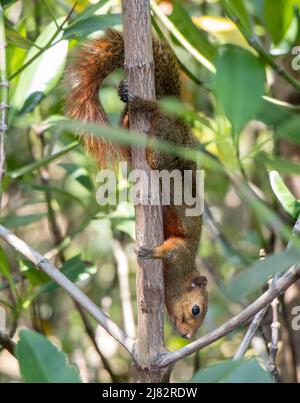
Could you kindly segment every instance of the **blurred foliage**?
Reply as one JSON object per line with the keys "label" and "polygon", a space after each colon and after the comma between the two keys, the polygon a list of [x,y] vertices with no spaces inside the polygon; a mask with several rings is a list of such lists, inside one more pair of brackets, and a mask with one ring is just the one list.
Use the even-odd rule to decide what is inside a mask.
{"label": "blurred foliage", "polygon": [[[197,153],[185,152],[185,157],[198,161],[205,169],[205,199],[214,223],[221,230],[216,236],[207,220],[199,252],[201,269],[209,278],[210,309],[201,333],[209,332],[230,318],[259,295],[266,281],[275,274],[284,270],[299,260],[298,244],[284,253],[293,222],[299,213],[299,194],[294,194],[295,188],[287,188],[300,174],[299,164],[282,152],[282,144],[289,143],[295,150],[299,143],[299,72],[292,69],[292,62],[298,55],[291,52],[299,44],[300,26],[299,0],[280,1],[176,0],[151,2],[153,25],[158,35],[167,39],[182,66],[183,102],[170,99],[161,100],[162,108],[189,121],[202,146]],[[66,18],[73,6],[72,0],[2,0],[6,21],[8,75],[10,82],[9,132],[7,138],[7,173],[5,177],[1,223],[12,229],[33,247],[46,255],[115,320],[122,325],[122,315],[113,239],[119,240],[128,257],[132,304],[135,308],[134,208],[126,203],[114,207],[97,205],[96,197],[97,185],[95,164],[72,133],[78,123],[64,121],[64,92],[61,81],[68,57],[74,46],[100,34],[108,27],[121,28],[120,0],[78,1],[70,18]],[[66,364],[65,359],[54,345],[68,354],[70,362],[75,363],[84,382],[131,381],[133,376],[130,357],[93,322],[98,343],[105,346],[102,353],[109,363],[108,369],[91,342],[78,311],[68,296],[27,262],[4,245],[0,252],[0,304],[6,306],[8,330],[19,339],[17,350],[20,369],[12,364],[13,359],[4,351],[0,353],[0,381],[19,380],[21,375],[24,381],[31,382],[40,371],[47,382],[64,379],[80,382],[76,369]],[[231,361],[244,334],[240,330],[179,363],[172,373],[172,381],[185,381],[193,378],[194,382],[271,381],[264,369],[264,354],[254,349],[247,351],[252,360]],[[122,107],[115,92],[124,72],[117,71],[107,78],[99,96],[113,124],[112,128],[103,129],[92,125],[89,130],[96,136],[103,136],[125,144],[139,143],[139,138],[115,127]],[[166,344],[172,351],[188,343],[173,332],[170,323],[166,320],[165,331]],[[278,77],[275,62],[288,74],[285,78]],[[270,257],[263,261],[258,261],[262,248]],[[118,193],[126,185],[120,177]],[[36,331],[20,331],[25,326]],[[194,374],[201,367],[210,369]],[[172,152],[184,152],[175,148]]]}

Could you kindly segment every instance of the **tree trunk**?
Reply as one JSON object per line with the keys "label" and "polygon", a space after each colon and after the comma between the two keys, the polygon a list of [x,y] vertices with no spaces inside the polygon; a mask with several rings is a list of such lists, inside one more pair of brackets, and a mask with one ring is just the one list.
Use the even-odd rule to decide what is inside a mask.
{"label": "tree trunk", "polygon": [[[163,327],[164,321],[164,292],[163,269],[161,260],[138,260],[137,275],[137,296],[138,316],[137,339],[135,347],[135,362],[138,372],[139,382],[167,382],[170,372],[169,368],[159,369],[154,365],[157,360],[165,351]],[[145,99],[155,100],[154,68],[149,0],[123,0],[124,43],[125,47],[125,70],[127,74],[128,84],[131,92]],[[161,206],[153,206],[137,205],[136,210],[136,233],[137,245],[143,245],[149,247],[157,246],[163,242],[163,223]],[[147,133],[150,126],[151,114],[129,111],[130,128],[141,133]],[[151,170],[147,162],[145,150],[140,148],[132,148],[132,161],[133,169],[139,169],[146,173],[149,179]]]}

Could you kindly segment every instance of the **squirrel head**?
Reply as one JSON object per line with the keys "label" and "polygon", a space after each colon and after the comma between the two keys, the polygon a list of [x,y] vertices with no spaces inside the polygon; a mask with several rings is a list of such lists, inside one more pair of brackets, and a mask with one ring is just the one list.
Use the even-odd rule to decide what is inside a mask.
{"label": "squirrel head", "polygon": [[181,335],[183,337],[190,340],[192,337],[202,324],[208,309],[208,296],[206,288],[207,284],[207,279],[203,276],[198,276],[189,280],[189,284],[173,299],[168,300],[168,295],[166,298],[166,303],[169,316],[175,328]]}

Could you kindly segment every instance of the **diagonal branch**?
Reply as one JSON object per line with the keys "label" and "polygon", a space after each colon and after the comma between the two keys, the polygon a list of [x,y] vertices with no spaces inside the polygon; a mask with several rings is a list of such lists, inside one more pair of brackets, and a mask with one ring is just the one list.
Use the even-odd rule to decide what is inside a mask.
{"label": "diagonal branch", "polygon": [[[174,352],[165,354],[162,358],[158,359],[157,364],[160,367],[168,366],[180,360],[185,357],[202,349],[227,335],[250,320],[256,315],[255,319],[252,323],[249,336],[251,336],[252,331],[256,326],[258,321],[262,319],[263,312],[269,307],[272,302],[282,294],[294,283],[300,278],[300,265],[292,267],[284,273],[282,277],[273,281],[272,286],[260,297],[256,301],[246,308],[239,314],[220,327],[209,334],[182,348]],[[299,216],[293,228],[292,232],[293,236],[286,248],[290,248],[292,243],[300,236],[300,216]]]}
{"label": "diagonal branch", "polygon": [[94,303],[75,285],[66,277],[43,256],[34,250],[26,243],[0,224],[0,238],[2,239],[30,261],[38,268],[45,273],[55,282],[59,285],[79,304],[118,342],[132,355],[134,341]]}

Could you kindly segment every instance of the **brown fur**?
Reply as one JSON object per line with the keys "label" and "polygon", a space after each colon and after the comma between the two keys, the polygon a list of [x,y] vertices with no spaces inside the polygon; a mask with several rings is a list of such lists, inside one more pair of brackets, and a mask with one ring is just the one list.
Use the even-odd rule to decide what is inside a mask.
{"label": "brown fur", "polygon": [[[139,256],[145,258],[162,258],[164,262],[165,292],[166,306],[170,317],[174,325],[183,336],[191,338],[203,321],[207,311],[206,279],[201,277],[195,265],[195,259],[201,234],[202,217],[187,217],[185,213],[186,205],[176,206],[172,204],[164,207],[164,222],[165,242],[153,250],[142,247],[137,250]],[[122,34],[109,29],[103,37],[90,41],[79,50],[70,64],[66,76],[66,87],[70,89],[67,104],[67,113],[71,118],[108,125],[109,122],[98,97],[99,90],[105,77],[115,69],[123,67],[124,59],[124,47]],[[167,117],[160,112],[155,102],[144,100],[132,94],[128,99],[128,104],[133,109],[141,111],[152,111],[152,123],[148,134],[187,147],[197,148],[197,143],[188,126],[179,120]],[[176,58],[166,43],[153,39],[153,47],[155,70],[156,94],[158,98],[165,96],[180,96],[180,86],[179,71]],[[107,159],[119,161],[130,160],[130,151],[124,147],[117,147],[102,139],[85,136],[85,143],[88,150],[97,160],[100,166],[105,166]],[[181,170],[196,170],[195,164],[162,152],[148,149],[147,158],[152,169]],[[127,106],[122,117],[123,126],[128,126]],[[201,310],[199,315],[193,316],[192,309],[197,304]]]}

